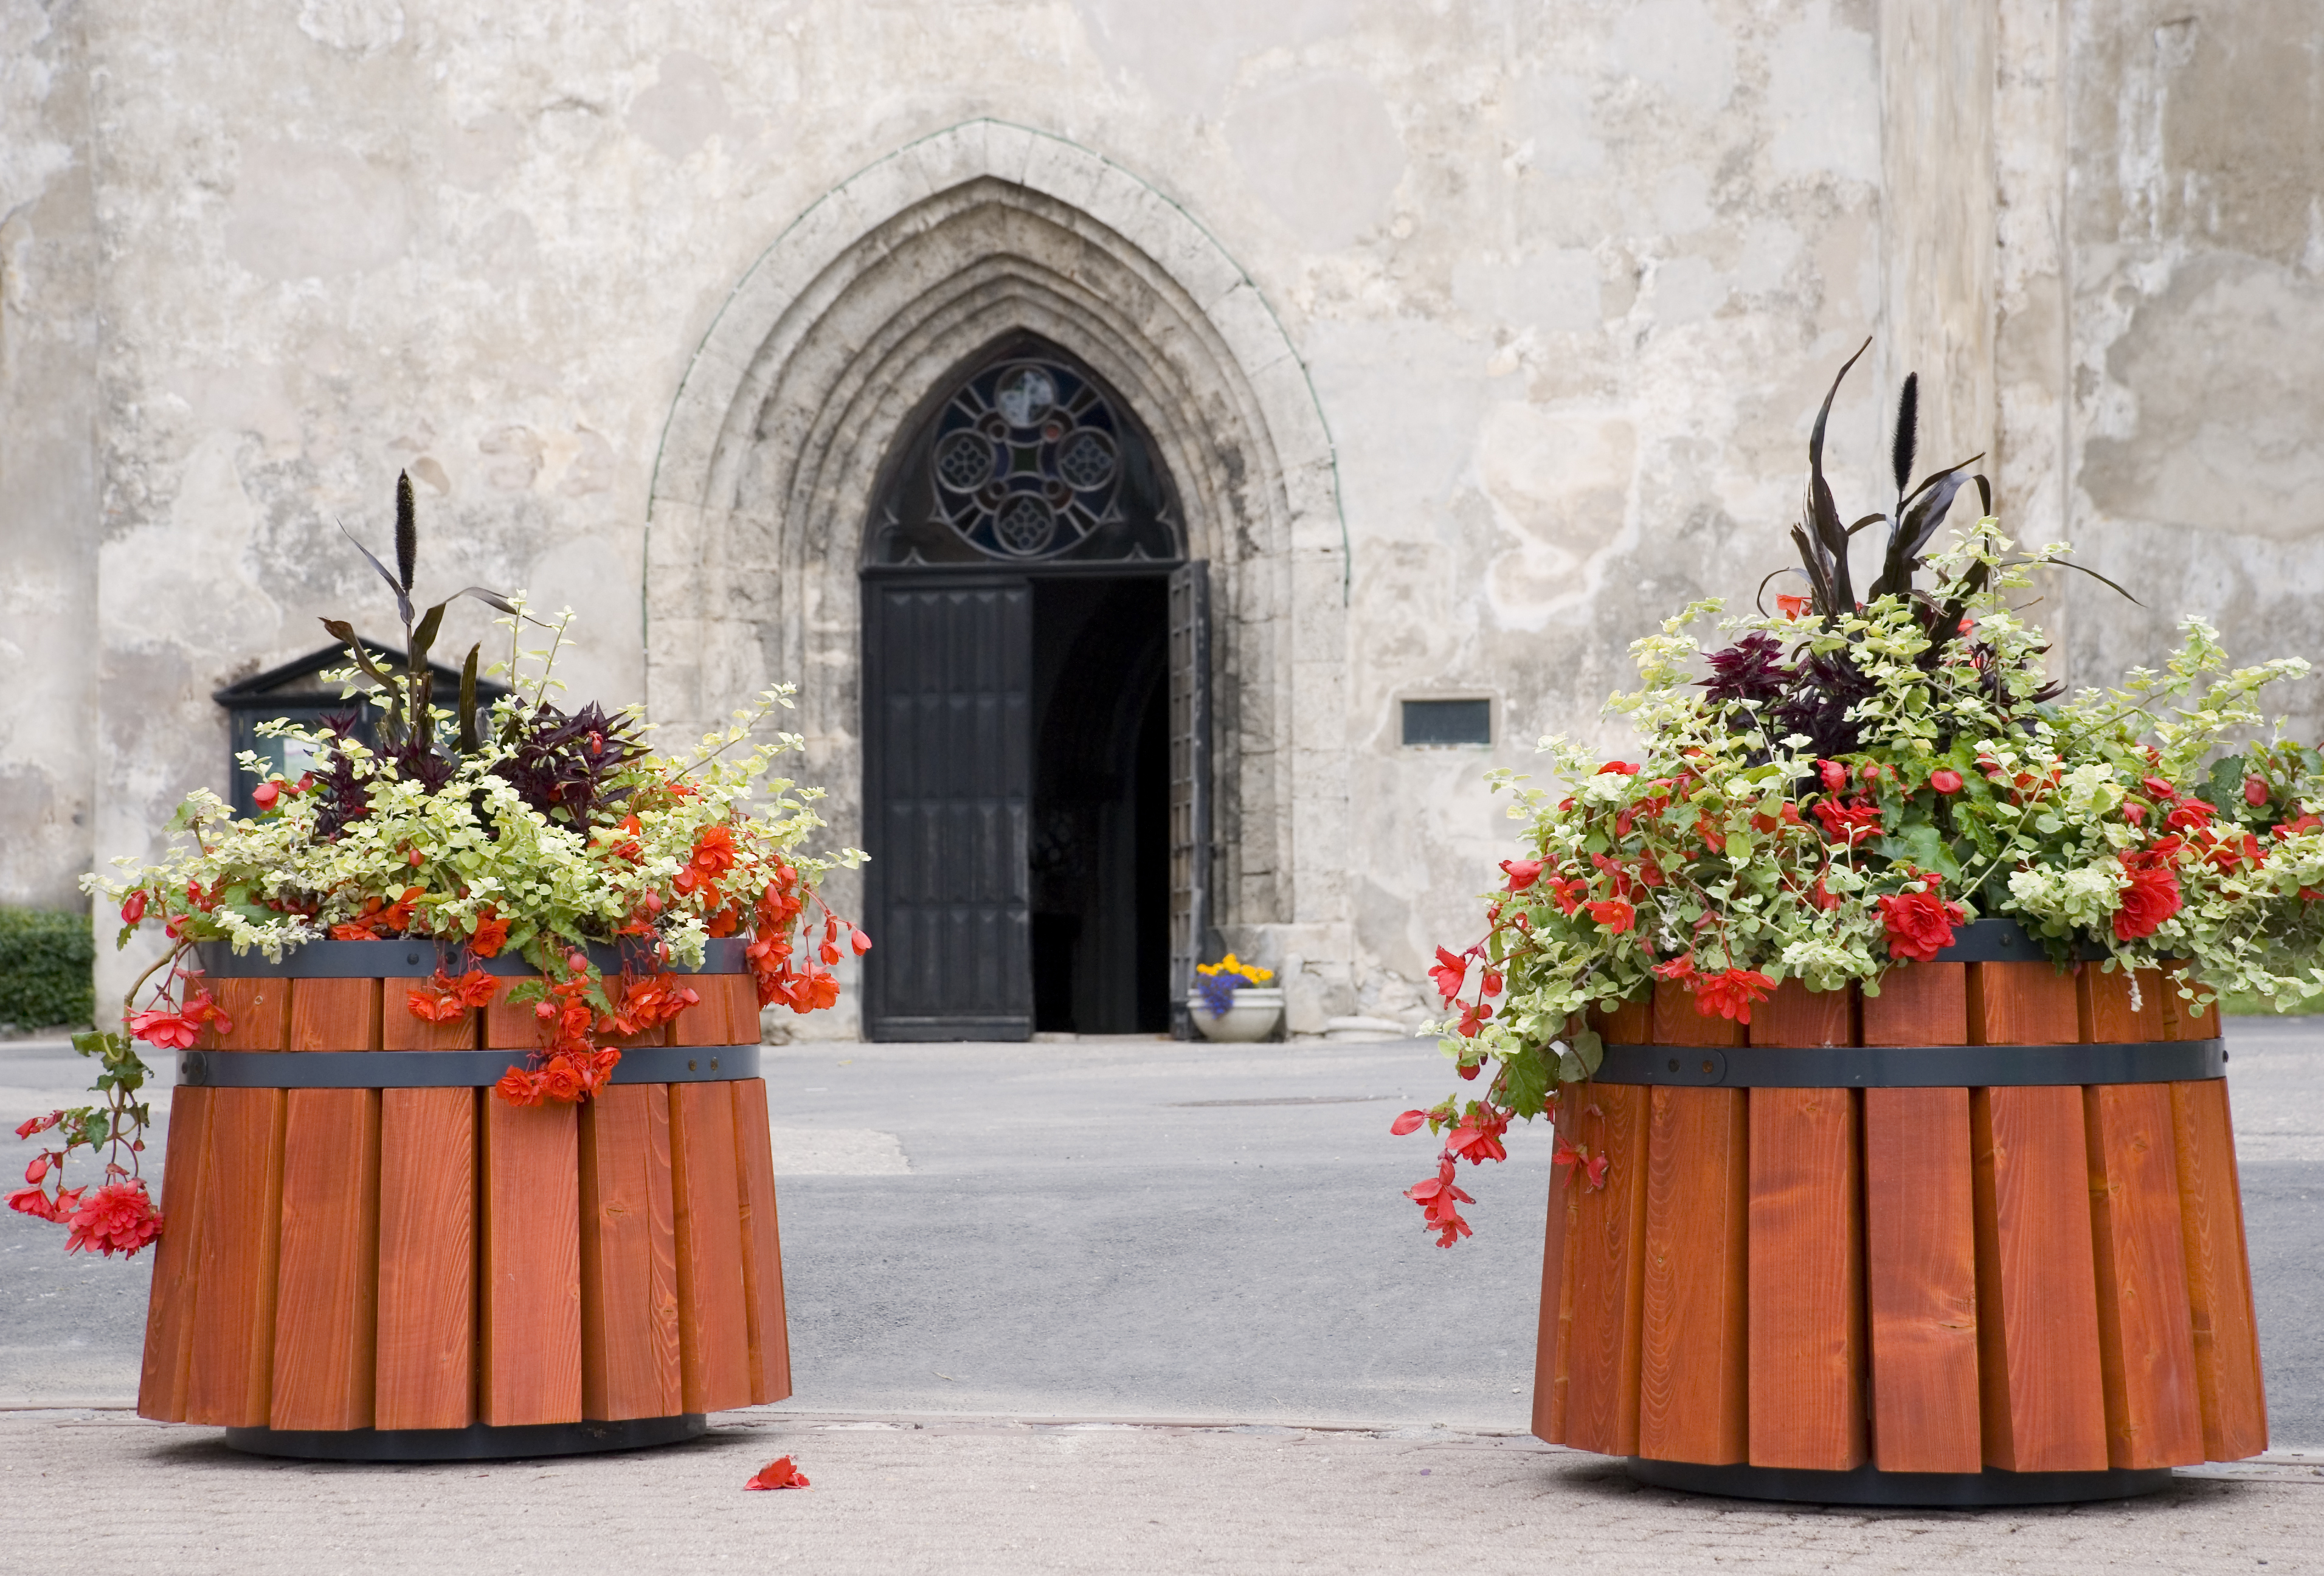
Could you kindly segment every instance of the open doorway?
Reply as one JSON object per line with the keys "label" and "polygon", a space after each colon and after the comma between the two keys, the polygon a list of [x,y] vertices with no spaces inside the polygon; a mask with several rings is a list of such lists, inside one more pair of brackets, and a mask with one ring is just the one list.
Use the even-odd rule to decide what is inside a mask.
{"label": "open doorway", "polygon": [[1205,931],[1208,873],[1208,599],[1204,564],[1186,561],[1172,491],[1136,418],[1091,370],[1047,342],[1015,334],[943,382],[887,467],[865,539],[862,567],[866,917],[878,945],[865,959],[864,1030],[873,1039],[1021,1039],[1037,1031],[1100,1034],[1170,1031]]}
{"label": "open doorway", "polygon": [[1150,575],[1139,577],[1075,577],[1038,580],[1033,586],[1031,815],[1028,854],[1035,1029],[1089,1033],[1161,1032],[1169,1028],[1169,783],[1166,582]]}

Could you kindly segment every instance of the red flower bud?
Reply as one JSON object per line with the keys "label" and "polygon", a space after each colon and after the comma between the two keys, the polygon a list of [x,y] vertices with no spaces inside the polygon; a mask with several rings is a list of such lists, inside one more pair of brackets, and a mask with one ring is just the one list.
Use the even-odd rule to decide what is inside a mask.
{"label": "red flower bud", "polygon": [[124,902],[121,908],[121,918],[125,925],[134,926],[141,923],[147,908],[147,895],[142,889],[132,892]]}
{"label": "red flower bud", "polygon": [[1882,768],[1876,763],[1867,762],[1860,769],[1859,774],[1863,779],[1868,782],[1880,780],[1883,775]]}
{"label": "red flower bud", "polygon": [[1949,769],[1941,769],[1930,775],[1930,786],[1941,794],[1950,795],[1960,791],[1964,781],[1960,773]]}
{"label": "red flower bud", "polygon": [[279,783],[270,780],[259,784],[253,791],[253,803],[262,811],[270,811],[274,807],[281,793]]}
{"label": "red flower bud", "polygon": [[2271,796],[2269,786],[2264,778],[2255,774],[2246,777],[2244,785],[2244,796],[2248,805],[2257,808],[2266,805]]}
{"label": "red flower bud", "polygon": [[1848,775],[1845,768],[1831,760],[1822,760],[1818,763],[1819,773],[1824,787],[1829,791],[1837,793],[1845,788]]}

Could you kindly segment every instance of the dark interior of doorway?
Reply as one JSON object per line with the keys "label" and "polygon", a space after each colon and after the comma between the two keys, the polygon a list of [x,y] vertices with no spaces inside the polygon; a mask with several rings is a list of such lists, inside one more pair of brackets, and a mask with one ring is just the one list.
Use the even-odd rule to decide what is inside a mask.
{"label": "dark interior of doorway", "polygon": [[1166,582],[1150,576],[1044,578],[1034,582],[1032,696],[1034,737],[1029,861],[1034,1013],[1038,1031],[1085,1033],[1162,1032],[1168,1028],[1168,789]]}

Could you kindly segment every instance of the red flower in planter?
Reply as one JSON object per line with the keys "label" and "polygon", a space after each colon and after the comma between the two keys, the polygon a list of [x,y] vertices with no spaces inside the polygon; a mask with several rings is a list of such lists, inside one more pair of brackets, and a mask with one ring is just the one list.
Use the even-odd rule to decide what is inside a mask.
{"label": "red flower in planter", "polygon": [[67,1251],[97,1251],[109,1258],[117,1250],[129,1257],[155,1240],[161,1230],[162,1219],[151,1202],[142,1180],[112,1182],[93,1190],[78,1190],[69,1213],[61,1216],[70,1230]]}
{"label": "red flower in planter", "polygon": [[538,1084],[541,1100],[569,1104],[582,1098],[588,1091],[588,1077],[571,1057],[561,1055],[552,1057],[538,1074]]}
{"label": "red flower in planter", "polygon": [[130,1030],[132,1036],[164,1050],[192,1048],[199,1037],[199,1027],[179,1011],[167,1008],[155,1008],[139,1011],[131,1018]]}
{"label": "red flower in planter", "polygon": [[1438,991],[1442,1000],[1450,1004],[1460,993],[1465,981],[1467,960],[1464,955],[1456,955],[1441,946],[1436,951],[1437,962],[1427,970]]}
{"label": "red flower in planter", "polygon": [[1592,1157],[1585,1150],[1562,1142],[1553,1157],[1554,1166],[1574,1167],[1576,1178],[1584,1182],[1592,1191],[1603,1188],[1609,1166],[1609,1157],[1603,1153]]}
{"label": "red flower in planter", "polygon": [[2177,803],[2165,818],[2165,826],[2172,832],[2200,831],[2209,826],[2216,812],[2208,802],[2200,799],[2190,798]]}
{"label": "red flower in planter", "polygon": [[1955,939],[1953,926],[1965,921],[1965,911],[1957,905],[1946,902],[1933,890],[1919,892],[1904,892],[1879,898],[1877,903],[1886,927],[1892,958],[1928,962]]}
{"label": "red flower in planter", "polygon": [[1635,910],[1629,903],[1617,899],[1591,901],[1586,905],[1593,920],[1599,926],[1611,934],[1618,934],[1631,930],[1635,921]]}
{"label": "red flower in planter", "polygon": [[1838,842],[1852,849],[1878,831],[1881,818],[1879,806],[1858,797],[1844,804],[1830,799],[1819,801],[1812,807],[1812,814],[1822,823],[1829,841]]}
{"label": "red flower in planter", "polygon": [[510,1067],[494,1085],[495,1095],[509,1104],[519,1107],[537,1106],[541,1102],[542,1095],[538,1075],[515,1067]]}
{"label": "red flower in planter", "polygon": [[1533,886],[1541,874],[1545,862],[1538,860],[1501,861],[1499,867],[1508,876],[1507,890],[1513,892],[1523,891]]}
{"label": "red flower in planter", "polygon": [[481,969],[472,969],[455,980],[439,967],[420,989],[407,993],[407,1010],[420,1020],[440,1024],[456,1021],[473,1009],[489,1006],[496,998],[500,984],[494,977]]}
{"label": "red flower in planter", "polygon": [[1718,973],[1699,975],[1692,983],[1697,1011],[1707,1017],[1715,1014],[1748,1026],[1752,1005],[1766,999],[1774,990],[1775,981],[1755,971],[1730,968]]}
{"label": "red flower in planter", "polygon": [[2123,856],[2126,881],[2118,897],[2118,908],[2112,923],[2118,940],[2130,941],[2150,935],[2182,908],[2183,899],[2181,888],[2165,855],[2159,857],[2151,850]]}
{"label": "red flower in planter", "polygon": [[1507,1160],[1507,1152],[1500,1140],[1508,1127],[1509,1119],[1505,1112],[1471,1114],[1446,1140],[1446,1153],[1469,1159],[1472,1165],[1490,1161]]}
{"label": "red flower in planter", "polygon": [[133,891],[124,902],[121,908],[121,917],[124,925],[134,926],[141,923],[148,906],[147,894],[142,889]]}
{"label": "red flower in planter", "polygon": [[733,832],[725,826],[709,826],[698,833],[690,861],[691,868],[700,879],[714,880],[730,871],[737,861]]}
{"label": "red flower in planter", "polygon": [[478,956],[487,958],[496,957],[505,945],[510,928],[509,921],[498,916],[493,908],[487,907],[479,912],[475,929],[470,939],[469,947]]}
{"label": "red flower in planter", "polygon": [[1439,1233],[1438,1246],[1450,1249],[1461,1237],[1473,1235],[1471,1227],[1458,1212],[1457,1203],[1476,1202],[1452,1180],[1453,1164],[1448,1159],[1443,1163],[1437,1176],[1425,1179],[1406,1191],[1406,1196],[1422,1207],[1425,1229]]}
{"label": "red flower in planter", "polygon": [[233,1022],[205,990],[197,992],[175,1010],[166,1005],[134,1013],[130,1022],[130,1035],[162,1049],[189,1050],[197,1042],[202,1027],[214,1024],[221,1033],[232,1033]]}

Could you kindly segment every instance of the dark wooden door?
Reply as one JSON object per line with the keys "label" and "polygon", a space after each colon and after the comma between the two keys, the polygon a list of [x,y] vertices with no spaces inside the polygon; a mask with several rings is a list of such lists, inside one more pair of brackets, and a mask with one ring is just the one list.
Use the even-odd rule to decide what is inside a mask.
{"label": "dark wooden door", "polygon": [[1028,859],[1032,596],[1026,579],[953,571],[937,576],[869,578],[864,585],[867,897],[875,949],[866,957],[865,1032],[870,1038],[894,1040],[1025,1040],[1033,1028]]}

